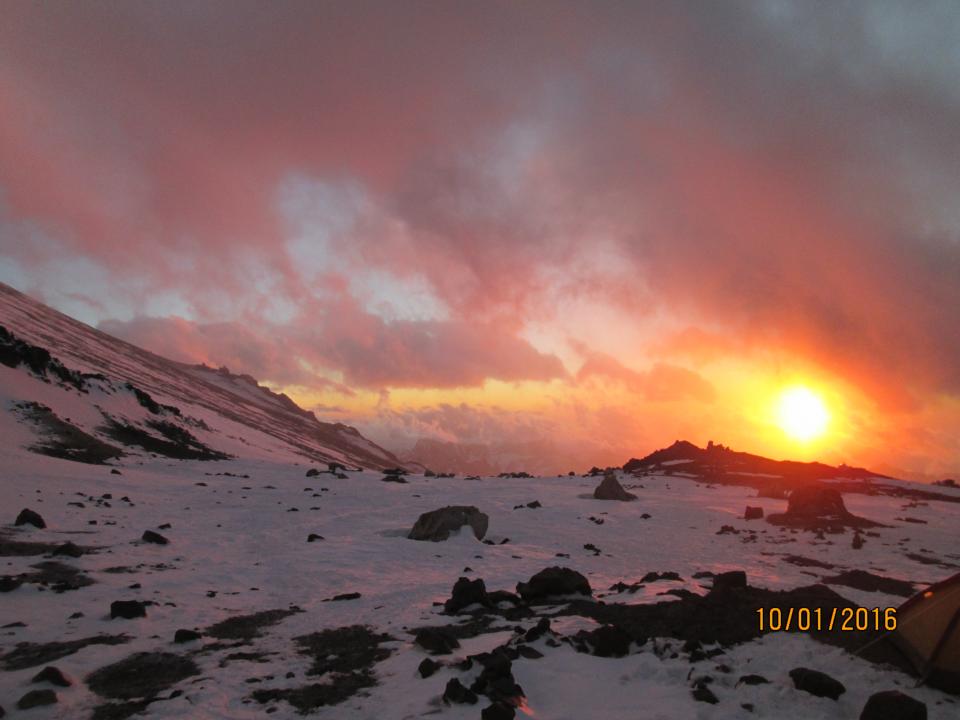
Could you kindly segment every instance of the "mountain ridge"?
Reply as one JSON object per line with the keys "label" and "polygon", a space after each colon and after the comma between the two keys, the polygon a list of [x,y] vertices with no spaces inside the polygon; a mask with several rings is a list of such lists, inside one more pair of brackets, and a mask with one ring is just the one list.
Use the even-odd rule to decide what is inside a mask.
{"label": "mountain ridge", "polygon": [[[230,373],[226,368],[215,369],[181,363],[151,352],[91,327],[33,299],[0,282],[0,324],[16,339],[47,352],[70,371],[102,376],[120,384],[127,383],[164,403],[201,415],[212,414],[270,437],[304,458],[320,462],[338,461],[371,468],[387,468],[402,464],[396,456],[367,439],[355,428],[344,424],[323,422],[282,393],[276,393],[261,385],[253,377]],[[35,399],[19,397],[21,401]]]}

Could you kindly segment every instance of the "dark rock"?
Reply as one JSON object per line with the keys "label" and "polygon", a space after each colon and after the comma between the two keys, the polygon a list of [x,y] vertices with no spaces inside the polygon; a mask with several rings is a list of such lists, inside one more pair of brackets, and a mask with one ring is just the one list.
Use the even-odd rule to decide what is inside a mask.
{"label": "dark rock", "polygon": [[115,475],[122,475],[122,474],[118,469],[114,468],[115,469],[111,469],[110,474]]}
{"label": "dark rock", "polygon": [[165,545],[169,544],[169,540],[161,534],[151,530],[148,530],[143,533],[141,540],[145,542],[154,544]]}
{"label": "dark rock", "polygon": [[611,625],[605,625],[592,631],[578,634],[578,638],[585,639],[593,649],[593,654],[600,657],[622,657],[628,655],[632,638],[622,628]]}
{"label": "dark rock", "polygon": [[415,634],[415,643],[429,652],[434,655],[442,655],[449,654],[455,649],[460,647],[459,641],[452,633],[444,628],[422,628]]}
{"label": "dark rock", "polygon": [[620,501],[627,501],[634,500],[638,497],[634,494],[627,492],[617,480],[615,474],[611,472],[606,474],[601,482],[594,491],[593,495],[594,499]]}
{"label": "dark rock", "polygon": [[517,648],[519,656],[528,659],[539,659],[544,657],[543,653],[534,648],[527,645],[521,645]]}
{"label": "dark rock", "polygon": [[478,700],[477,696],[474,692],[463,686],[459,679],[453,677],[447,684],[443,696],[444,701],[448,703],[467,704],[476,704]]}
{"label": "dark rock", "polygon": [[336,595],[331,598],[324,600],[324,602],[331,601],[331,602],[346,601],[358,599],[362,596],[360,592],[350,592]]}
{"label": "dark rock", "polygon": [[857,550],[861,549],[864,545],[864,541],[860,533],[855,533],[852,540],[852,549]]}
{"label": "dark rock", "polygon": [[311,543],[317,541],[321,541],[325,539],[323,536],[313,533],[309,533],[307,541]]}
{"label": "dark rock", "polygon": [[0,576],[0,592],[4,593],[13,591],[20,587],[23,583],[23,580],[17,577],[11,576]]}
{"label": "dark rock", "polygon": [[27,710],[35,707],[51,705],[58,702],[58,698],[55,692],[49,689],[31,690],[19,699],[17,703],[17,708],[21,710]]}
{"label": "dark rock", "polygon": [[542,507],[542,504],[537,500],[533,501],[526,504],[526,507],[532,509],[536,509]]}
{"label": "dark rock", "polygon": [[453,586],[451,598],[444,603],[444,611],[453,615],[469,605],[478,604],[489,608],[490,602],[486,590],[484,581],[481,579],[471,580],[465,577],[460,577]]}
{"label": "dark rock", "polygon": [[545,600],[553,596],[572,595],[570,594],[592,595],[592,589],[587,579],[580,573],[571,569],[554,566],[541,571],[532,576],[528,583],[517,583],[517,592],[527,603]]}
{"label": "dark rock", "polygon": [[159,524],[158,529],[163,530],[167,530],[172,528],[172,525],[169,523],[164,523],[160,525]]}
{"label": "dark rock", "polygon": [[31,683],[47,682],[62,687],[70,687],[72,684],[63,674],[59,669],[53,666],[47,666],[32,678]]}
{"label": "dark rock", "polygon": [[767,684],[771,681],[760,675],[756,674],[750,674],[739,677],[738,684],[752,685]]}
{"label": "dark rock", "polygon": [[744,519],[747,520],[762,519],[764,516],[764,512],[762,507],[758,507],[746,506],[744,515]]}
{"label": "dark rock", "polygon": [[442,541],[447,539],[452,532],[458,531],[461,527],[469,525],[478,540],[482,540],[487,531],[489,523],[489,517],[472,506],[449,506],[425,513],[420,516],[408,535],[409,539],[425,541]]}
{"label": "dark rock", "polygon": [[747,587],[747,579],[745,571],[731,571],[717,574],[714,578],[711,592],[720,592],[728,590]]}
{"label": "dark rock", "polygon": [[83,550],[75,544],[71,542],[66,542],[56,547],[53,551],[53,556],[67,556],[75,558],[81,557],[83,554]]}
{"label": "dark rock", "polygon": [[320,472],[319,469],[315,468],[311,468],[306,472],[305,476],[308,477],[315,477],[319,476]]}
{"label": "dark rock", "polygon": [[551,626],[548,618],[541,618],[535,626],[527,630],[524,634],[525,641],[533,642],[545,635],[546,633],[551,632]]}
{"label": "dark rock", "polygon": [[926,704],[896,690],[874,693],[868,700],[859,716],[860,720],[926,720],[928,716]]}
{"label": "dark rock", "polygon": [[177,629],[174,638],[174,643],[181,644],[198,640],[202,637],[200,633],[191,629]]}
{"label": "dark rock", "polygon": [[132,619],[140,617],[146,617],[146,607],[143,602],[135,600],[127,601],[115,601],[111,603],[110,610],[111,619],[121,618],[126,619]]}
{"label": "dark rock", "polygon": [[20,526],[28,524],[40,529],[46,528],[46,524],[43,518],[35,511],[25,508],[18,515],[15,521],[15,526]]}
{"label": "dark rock", "polygon": [[422,678],[427,678],[433,675],[436,671],[442,667],[439,663],[429,658],[425,658],[418,666],[418,672]]}
{"label": "dark rock", "polygon": [[515,710],[513,705],[505,702],[495,702],[481,710],[481,720],[513,720],[515,717]]}
{"label": "dark rock", "polygon": [[692,697],[697,701],[712,704],[716,704],[720,701],[713,692],[705,685],[699,685],[692,690]]}
{"label": "dark rock", "polygon": [[823,697],[836,700],[847,690],[843,684],[826,674],[819,671],[803,668],[794,668],[789,674],[796,688],[818,697]]}

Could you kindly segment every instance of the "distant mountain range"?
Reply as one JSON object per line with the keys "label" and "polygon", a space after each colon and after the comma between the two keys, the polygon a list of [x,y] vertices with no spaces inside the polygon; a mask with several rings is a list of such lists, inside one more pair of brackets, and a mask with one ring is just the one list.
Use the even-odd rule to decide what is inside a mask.
{"label": "distant mountain range", "polygon": [[401,464],[397,457],[366,438],[354,428],[345,424],[322,422],[285,395],[273,392],[248,375],[233,374],[227,370],[179,363],[134,346],[73,319],[0,282],[0,363],[0,398],[6,411],[17,416],[21,426],[31,428],[36,439],[28,447],[51,449],[70,459],[92,459],[141,452],[193,459],[214,459],[221,456],[272,457],[286,454],[315,462],[337,462],[376,470]]}

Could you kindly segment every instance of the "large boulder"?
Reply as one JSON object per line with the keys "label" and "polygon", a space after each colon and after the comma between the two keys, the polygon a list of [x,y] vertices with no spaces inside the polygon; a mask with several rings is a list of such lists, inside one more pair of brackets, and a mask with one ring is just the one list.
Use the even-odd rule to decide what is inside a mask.
{"label": "large boulder", "polygon": [[473,506],[449,506],[421,514],[408,535],[409,539],[424,541],[442,541],[447,540],[451,533],[459,531],[463,526],[469,526],[478,540],[482,540],[486,534],[489,523],[489,517]]}
{"label": "large boulder", "polygon": [[897,690],[874,693],[868,700],[861,713],[860,720],[927,720],[927,708],[925,704]]}
{"label": "large boulder", "polygon": [[613,473],[606,473],[604,478],[594,491],[593,498],[602,500],[628,501],[637,499],[636,495],[626,491],[618,481]]}
{"label": "large boulder", "polygon": [[23,508],[15,520],[15,526],[31,525],[39,529],[43,529],[46,528],[46,523],[40,514],[28,508]]}
{"label": "large boulder", "polygon": [[544,601],[556,596],[562,596],[576,594],[592,596],[592,589],[586,577],[572,569],[554,566],[543,570],[533,575],[527,583],[517,583],[517,592],[527,603]]}
{"label": "large boulder", "polygon": [[794,683],[796,689],[807,692],[815,696],[836,700],[847,690],[841,682],[822,672],[802,667],[791,670],[789,674]]}
{"label": "large boulder", "polygon": [[465,577],[460,577],[453,587],[451,598],[446,601],[444,605],[445,612],[452,614],[458,613],[461,609],[474,604],[485,606],[491,605],[483,579],[471,580]]}

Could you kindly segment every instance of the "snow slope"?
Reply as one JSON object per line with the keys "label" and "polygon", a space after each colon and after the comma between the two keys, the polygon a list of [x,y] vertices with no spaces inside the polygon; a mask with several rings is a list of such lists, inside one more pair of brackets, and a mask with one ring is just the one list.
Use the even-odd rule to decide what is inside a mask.
{"label": "snow slope", "polygon": [[[398,464],[397,457],[368,440],[351,426],[321,422],[313,414],[299,408],[287,397],[260,386],[251,377],[234,375],[225,371],[176,363],[124,342],[70,318],[0,283],[0,324],[22,340],[46,349],[69,369],[105,375],[113,387],[129,382],[161,403],[175,406],[188,416],[204,422],[222,436],[243,437],[246,448],[241,454],[247,456],[299,455],[318,461],[336,461],[372,468],[394,467]],[[20,387],[23,373],[5,373],[0,391],[10,401],[38,401],[27,389]],[[69,408],[74,414],[87,398],[66,393],[60,396],[49,395],[47,405],[60,415],[60,408]]]}

